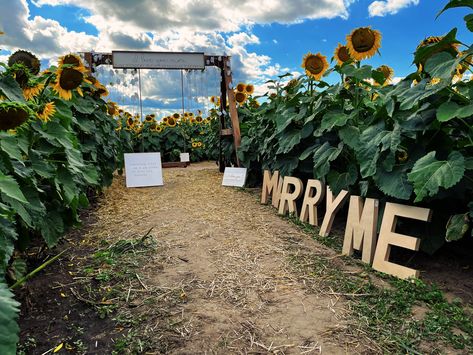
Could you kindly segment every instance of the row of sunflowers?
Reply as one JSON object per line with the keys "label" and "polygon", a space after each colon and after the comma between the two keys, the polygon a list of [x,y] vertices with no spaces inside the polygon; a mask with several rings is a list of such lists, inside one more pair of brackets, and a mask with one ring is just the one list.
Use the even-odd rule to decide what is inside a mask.
{"label": "row of sunflowers", "polygon": [[[418,70],[393,84],[393,71],[387,64],[374,69],[362,61],[377,54],[381,47],[381,32],[368,27],[354,29],[347,37],[346,44],[338,44],[333,57],[334,65],[330,67],[327,57],[319,53],[308,53],[303,59],[302,65],[306,75],[288,81],[289,74],[281,76],[279,80],[272,81],[266,101],[256,110],[246,105],[239,108],[242,136],[241,146],[238,152],[239,159],[249,170],[248,183],[261,183],[263,169],[279,170],[282,175],[293,175],[304,179],[315,178],[326,182],[337,195],[344,188],[354,194],[407,204],[416,204],[433,209],[435,217],[429,225],[429,230],[420,234],[427,236],[421,243],[422,250],[433,253],[447,241],[458,240],[466,236],[473,236],[473,82],[470,78],[473,53],[472,45],[463,45],[456,37],[456,28],[444,36],[426,38],[418,46],[413,58]],[[332,79],[337,73],[341,79],[330,85],[325,79],[330,74]]]}
{"label": "row of sunflowers", "polygon": [[88,205],[90,198],[94,198],[104,187],[111,184],[114,171],[121,166],[118,157],[122,155],[123,149],[119,136],[114,133],[118,126],[117,122],[109,112],[110,106],[102,98],[107,95],[107,89],[88,72],[79,56],[71,54],[61,57],[56,65],[40,72],[40,61],[31,53],[19,50],[10,56],[7,64],[0,63],[4,69],[0,74],[0,312],[2,319],[0,326],[0,354],[13,354],[18,338],[18,327],[15,321],[18,307],[7,284],[14,288],[27,269],[21,253],[31,240],[41,239],[52,248],[69,227],[79,222],[79,209]]}

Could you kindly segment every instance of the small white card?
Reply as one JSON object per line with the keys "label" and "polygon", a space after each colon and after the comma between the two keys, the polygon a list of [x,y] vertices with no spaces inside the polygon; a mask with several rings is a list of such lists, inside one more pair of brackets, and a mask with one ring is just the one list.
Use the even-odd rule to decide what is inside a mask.
{"label": "small white card", "polygon": [[124,153],[125,167],[126,187],[132,187],[161,186],[163,185],[163,180],[161,158],[159,151],[158,153]]}
{"label": "small white card", "polygon": [[222,184],[222,186],[228,186],[243,187],[245,183],[246,180],[247,168],[240,168],[226,167],[224,173]]}
{"label": "small white card", "polygon": [[180,161],[183,162],[190,162],[190,157],[189,153],[180,153]]}

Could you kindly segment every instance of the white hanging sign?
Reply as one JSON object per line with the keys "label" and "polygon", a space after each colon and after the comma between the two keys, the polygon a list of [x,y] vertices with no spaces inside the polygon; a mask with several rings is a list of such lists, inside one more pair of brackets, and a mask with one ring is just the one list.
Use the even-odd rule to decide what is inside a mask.
{"label": "white hanging sign", "polygon": [[224,173],[222,184],[222,186],[227,186],[242,187],[245,185],[247,170],[247,168],[242,168],[226,167]]}
{"label": "white hanging sign", "polygon": [[156,52],[134,51],[112,51],[113,68],[130,68],[153,69],[199,69],[201,70],[205,68],[204,53],[200,52],[191,53],[185,52]]}
{"label": "white hanging sign", "polygon": [[128,153],[124,154],[125,167],[126,187],[132,187],[161,186],[163,185],[163,180],[161,159],[160,152],[155,153]]}

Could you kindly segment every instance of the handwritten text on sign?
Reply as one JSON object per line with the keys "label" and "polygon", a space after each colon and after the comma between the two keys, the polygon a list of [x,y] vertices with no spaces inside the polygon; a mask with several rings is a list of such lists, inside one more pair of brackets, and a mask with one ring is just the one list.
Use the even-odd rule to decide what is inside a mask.
{"label": "handwritten text on sign", "polygon": [[224,186],[228,186],[243,187],[245,183],[247,170],[246,168],[238,168],[226,167],[224,173],[222,184]]}
{"label": "handwritten text on sign", "polygon": [[126,187],[133,187],[158,186],[163,185],[163,181],[161,159],[160,153],[128,153],[124,155],[125,159]]}
{"label": "handwritten text on sign", "polygon": [[205,69],[204,58],[204,53],[184,53],[162,52],[150,52],[128,51],[112,51],[113,68],[136,68],[159,69]]}

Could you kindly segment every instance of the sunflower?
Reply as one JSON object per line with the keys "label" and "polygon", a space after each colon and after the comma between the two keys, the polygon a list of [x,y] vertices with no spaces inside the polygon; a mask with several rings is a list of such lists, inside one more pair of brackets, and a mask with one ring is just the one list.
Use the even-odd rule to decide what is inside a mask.
{"label": "sunflower", "polygon": [[250,106],[253,108],[259,108],[260,106],[259,102],[256,100],[254,99],[250,101]]}
{"label": "sunflower", "polygon": [[304,56],[303,61],[301,66],[305,69],[306,75],[316,80],[320,80],[325,72],[329,67],[328,63],[325,56],[324,56],[319,53],[315,54],[315,55],[309,52]]}
{"label": "sunflower", "polygon": [[132,127],[134,125],[134,121],[132,117],[128,117],[126,121],[126,123],[128,127]]}
{"label": "sunflower", "polygon": [[145,120],[145,122],[150,123],[154,121],[154,119],[155,118],[151,117],[151,115],[146,115]]}
{"label": "sunflower", "polygon": [[204,119],[200,116],[196,116],[195,119],[195,120],[197,123],[201,123],[203,120]]}
{"label": "sunflower", "polygon": [[[386,65],[382,65],[375,70],[379,72],[380,72],[384,75],[385,79],[383,86],[388,84],[392,81],[394,74],[394,72],[392,68]],[[375,86],[377,83],[378,82],[375,82]]]}
{"label": "sunflower", "polygon": [[246,86],[247,85],[243,83],[239,83],[238,85],[237,83],[236,90],[238,92],[243,92],[241,93],[245,92]]}
{"label": "sunflower", "polygon": [[193,117],[191,117],[189,121],[191,124],[195,123],[196,121],[197,120]]}
{"label": "sunflower", "polygon": [[50,121],[52,116],[53,116],[56,111],[56,108],[54,102],[48,102],[43,106],[41,111],[37,112],[36,115],[38,118],[44,122],[46,122]]}
{"label": "sunflower", "polygon": [[349,51],[346,45],[343,45],[339,43],[334,53],[334,57],[337,61],[337,64],[341,66],[343,63],[347,62],[352,59],[351,58],[349,52]]}
{"label": "sunflower", "polygon": [[23,95],[26,100],[31,100],[35,97],[39,95],[44,88],[44,84],[43,83],[39,83],[35,85],[30,87],[31,86],[26,86],[23,90]]}
{"label": "sunflower", "polygon": [[98,81],[96,81],[94,85],[96,89],[96,93],[97,93],[102,97],[108,96],[109,94],[109,93],[106,87]]}
{"label": "sunflower", "polygon": [[241,105],[246,101],[247,97],[247,95],[245,93],[241,92],[235,92],[235,99],[237,103]]}
{"label": "sunflower", "polygon": [[[450,53],[454,57],[460,54],[457,43],[445,43],[434,50],[426,56],[418,63],[416,63],[418,70],[422,72],[426,62],[429,58],[435,54],[442,52],[446,52]],[[431,45],[435,45],[442,41],[445,38],[441,36],[430,36],[425,39],[417,46],[416,51],[423,47],[429,46]]]}
{"label": "sunflower", "polygon": [[169,127],[175,127],[177,122],[176,121],[173,117],[169,117],[167,121],[168,122],[166,122]]}
{"label": "sunflower", "polygon": [[378,30],[373,30],[369,27],[361,27],[352,31],[350,35],[347,36],[347,46],[350,56],[354,59],[359,61],[368,58],[372,57],[378,50],[381,46],[381,34]]}
{"label": "sunflower", "polygon": [[84,77],[83,73],[75,69],[69,68],[59,67],[56,73],[57,76],[55,84],[53,86],[53,90],[57,92],[60,97],[66,100],[72,100],[72,90],[77,89],[80,94],[81,94],[80,86],[83,81]]}
{"label": "sunflower", "polygon": [[156,118],[156,114],[154,113],[150,114],[149,116],[153,118],[153,119]]}
{"label": "sunflower", "polygon": [[188,117],[194,117],[194,113],[190,112],[188,112]]}
{"label": "sunflower", "polygon": [[19,50],[10,55],[8,60],[8,64],[10,67],[17,63],[20,63],[27,67],[31,74],[36,75],[40,72],[40,62],[38,58],[30,52],[23,50]]}
{"label": "sunflower", "polygon": [[2,102],[0,105],[0,130],[8,130],[13,129],[19,126],[25,122],[28,118],[31,112],[29,108],[25,105],[18,102]]}
{"label": "sunflower", "polygon": [[158,125],[155,129],[155,132],[160,133],[164,130],[164,127]]}
{"label": "sunflower", "polygon": [[398,162],[403,163],[408,160],[408,152],[403,149],[401,149],[396,152],[396,157],[398,161]]}
{"label": "sunflower", "polygon": [[191,143],[192,147],[192,148],[196,148],[197,146],[197,142],[193,142]]}
{"label": "sunflower", "polygon": [[16,63],[9,67],[8,72],[10,72],[13,77],[17,83],[18,83],[21,88],[25,88],[29,85],[28,84],[32,78],[32,76],[29,70],[24,64],[20,63]]}
{"label": "sunflower", "polygon": [[175,120],[174,116],[174,114],[172,117],[166,116],[167,117],[163,117],[162,121],[165,123],[167,123],[169,119],[170,118],[174,118]]}
{"label": "sunflower", "polygon": [[173,113],[172,117],[176,120],[180,118],[180,114],[178,113]]}
{"label": "sunflower", "polygon": [[250,84],[247,84],[245,87],[245,93],[248,95],[252,95],[254,92],[254,85]]}
{"label": "sunflower", "polygon": [[115,102],[109,101],[107,103],[107,110],[108,114],[113,115],[111,116],[116,116],[120,114],[120,110]]}
{"label": "sunflower", "polygon": [[200,141],[198,141],[197,144],[198,147],[202,147],[203,143]]}
{"label": "sunflower", "polygon": [[216,97],[215,96],[211,96],[209,100],[210,100],[210,102],[214,104],[216,99]]}
{"label": "sunflower", "polygon": [[87,73],[88,71],[83,64],[81,58],[77,55],[71,53],[63,56],[59,58],[58,62],[58,66],[61,67],[65,65],[67,65],[73,68],[74,69],[79,71],[83,73]]}

